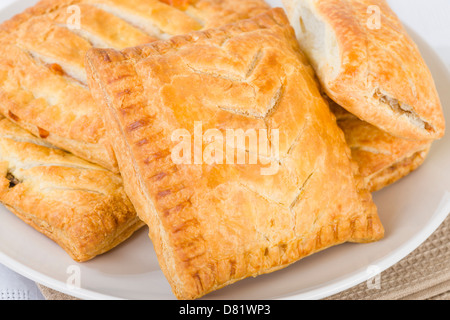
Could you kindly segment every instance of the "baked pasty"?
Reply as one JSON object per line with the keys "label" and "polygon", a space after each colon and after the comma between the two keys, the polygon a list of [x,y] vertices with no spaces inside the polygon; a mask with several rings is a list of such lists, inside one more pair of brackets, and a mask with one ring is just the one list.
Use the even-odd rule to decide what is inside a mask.
{"label": "baked pasty", "polygon": [[372,192],[378,191],[394,183],[417,169],[424,163],[432,145],[432,141],[413,141],[395,137],[359,119],[331,101],[330,104],[332,110],[336,116],[338,124],[345,134],[346,140],[352,151],[352,157],[359,167],[359,173],[364,180],[367,188]]}
{"label": "baked pasty", "polygon": [[263,0],[218,0],[174,1],[175,6],[167,5],[173,1],[143,0],[43,0],[0,26],[0,112],[8,118],[39,137],[62,149],[66,150],[82,158],[111,170],[117,171],[117,164],[108,140],[104,136],[105,129],[99,111],[92,98],[87,87],[84,66],[85,53],[92,47],[110,47],[119,49],[193,31],[257,14],[269,9]]}
{"label": "baked pasty", "polygon": [[0,122],[0,202],[25,222],[57,243],[76,261],[83,262],[91,259],[110,250],[124,241],[145,224],[138,218],[131,203],[125,194],[121,177],[106,170],[53,147],[41,139],[37,138],[3,117]]}
{"label": "baked pasty", "polygon": [[[174,294],[180,299],[194,299],[244,278],[275,271],[313,253],[344,242],[369,242],[381,239],[384,232],[370,195],[355,178],[348,146],[320,92],[312,70],[301,53],[293,31],[282,9],[273,9],[260,16],[223,27],[189,34],[122,51],[107,49],[95,49],[88,52],[86,65],[91,89],[105,109],[105,121],[119,164],[126,190],[140,217],[149,226],[151,238],[162,269],[172,287]],[[246,135],[241,143],[235,142]]]}
{"label": "baked pasty", "polygon": [[385,0],[284,0],[290,20],[296,31],[300,44],[312,63],[327,95],[338,104],[359,118],[395,136],[413,140],[433,140],[443,137],[445,130],[445,122],[440,101],[433,78],[416,45],[406,32],[400,21]]}

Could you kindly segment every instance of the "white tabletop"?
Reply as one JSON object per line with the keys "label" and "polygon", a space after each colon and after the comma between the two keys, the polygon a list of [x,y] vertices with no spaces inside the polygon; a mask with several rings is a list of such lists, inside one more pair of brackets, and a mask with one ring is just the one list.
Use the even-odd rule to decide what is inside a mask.
{"label": "white tabletop", "polygon": [[[450,70],[450,18],[450,0],[388,0],[392,8],[398,15],[402,21],[416,32],[430,44],[437,52]],[[0,300],[6,300],[10,299],[35,300],[44,299],[35,283],[1,265],[0,266]],[[12,3],[21,0],[1,0],[0,5],[0,10]]]}

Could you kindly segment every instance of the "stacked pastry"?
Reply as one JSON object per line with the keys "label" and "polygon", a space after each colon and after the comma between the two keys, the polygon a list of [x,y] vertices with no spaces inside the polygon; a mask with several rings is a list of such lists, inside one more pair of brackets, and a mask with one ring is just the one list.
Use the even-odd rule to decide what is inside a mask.
{"label": "stacked pastry", "polygon": [[409,36],[396,15],[384,0],[353,0],[349,1],[335,0],[282,0],[302,48],[315,70],[324,92],[329,99],[332,108],[352,150],[353,159],[359,164],[361,174],[372,191],[376,191],[402,178],[416,169],[423,163],[433,142],[443,137],[445,130],[445,122],[440,102],[432,76],[416,45]]}
{"label": "stacked pastry", "polygon": [[[0,121],[3,179],[0,200],[19,217],[60,244],[76,261],[86,261],[117,246],[144,224],[149,227],[149,235],[161,267],[177,299],[196,299],[239,280],[278,270],[316,252],[347,242],[365,243],[380,240],[385,234],[370,193],[391,183],[420,166],[433,140],[441,137],[445,129],[442,112],[432,79],[419,53],[383,0],[375,2],[382,8],[385,27],[377,35],[357,29],[365,1],[286,1],[291,25],[283,9],[271,9],[261,0],[45,0],[3,24],[0,29],[0,111],[6,119]],[[184,162],[175,161],[179,144],[173,134],[181,132],[183,137],[192,137],[199,133],[210,133],[182,151]],[[382,56],[398,49],[410,53],[402,65],[387,64]],[[235,138],[223,142],[229,131],[255,132],[256,148],[250,135],[235,149]],[[399,35],[398,48],[386,44]],[[219,153],[230,150],[234,152],[221,159]],[[323,92],[337,104],[329,103]]]}
{"label": "stacked pastry", "polygon": [[0,25],[0,111],[3,115],[0,129],[2,148],[0,156],[4,175],[0,197],[0,201],[23,220],[58,243],[75,261],[84,262],[115,247],[144,225],[125,193],[111,145],[106,137],[105,128],[100,110],[94,101],[88,88],[84,60],[87,51],[93,47],[110,47],[119,49],[165,38],[246,18],[266,11],[269,7],[262,1],[252,0],[242,3],[238,0],[215,1],[201,0],[190,6],[189,1],[175,1],[174,6],[155,0],[130,1],[109,0],[96,1],[86,0],[44,0]]}
{"label": "stacked pastry", "polygon": [[0,143],[1,177],[0,196],[1,202],[21,219],[59,244],[75,261],[84,262],[110,250],[128,238],[137,230],[144,225],[137,216],[134,208],[124,192],[121,176],[52,146],[44,140],[34,136],[5,118],[0,119]]}
{"label": "stacked pastry", "polygon": [[123,0],[44,0],[1,25],[0,32],[1,52],[1,76],[0,111],[9,119],[52,144],[82,158],[117,172],[117,164],[110,144],[106,137],[102,116],[91,96],[87,84],[84,60],[86,52],[93,47],[110,47],[118,49],[166,38],[176,35],[211,27],[264,12],[269,6],[258,0],[250,0],[243,3],[239,0],[201,0],[192,5],[188,5],[190,1],[174,1],[176,7],[165,4],[172,1],[146,0],[127,1]]}

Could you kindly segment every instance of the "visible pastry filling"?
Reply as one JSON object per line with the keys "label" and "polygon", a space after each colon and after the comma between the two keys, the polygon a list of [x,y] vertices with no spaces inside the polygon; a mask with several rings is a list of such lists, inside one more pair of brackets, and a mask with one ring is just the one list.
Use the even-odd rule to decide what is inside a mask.
{"label": "visible pastry filling", "polygon": [[428,123],[419,117],[414,111],[412,107],[406,104],[402,103],[396,99],[391,97],[384,93],[380,89],[376,89],[374,96],[380,103],[388,105],[394,112],[398,114],[405,115],[415,126],[428,131],[434,131],[434,128]]}
{"label": "visible pastry filling", "polygon": [[21,182],[11,173],[9,171],[6,176],[6,178],[10,181],[9,188],[13,188]]}

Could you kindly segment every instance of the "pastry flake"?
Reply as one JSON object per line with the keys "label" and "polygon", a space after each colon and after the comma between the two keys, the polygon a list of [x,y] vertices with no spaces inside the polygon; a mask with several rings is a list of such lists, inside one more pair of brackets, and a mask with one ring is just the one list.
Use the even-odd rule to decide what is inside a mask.
{"label": "pastry flake", "polygon": [[290,20],[295,29],[301,46],[311,61],[327,95],[348,111],[365,121],[392,135],[411,140],[433,140],[442,138],[445,132],[445,121],[440,101],[433,78],[417,46],[411,38],[385,0],[284,0]]}
{"label": "pastry flake", "polygon": [[216,0],[174,1],[167,2],[155,0],[44,0],[0,25],[0,113],[26,130],[60,148],[68,151],[84,159],[114,171],[118,171],[114,153],[109,142],[105,137],[105,128],[99,110],[89,92],[84,65],[84,58],[87,51],[94,47],[104,47],[120,49],[171,37],[172,36],[227,23],[239,19],[250,17],[268,9],[268,5],[262,0]]}
{"label": "pastry flake", "polygon": [[[118,51],[111,49],[93,49],[88,52],[86,62],[90,87],[98,101],[104,108],[108,134],[117,155],[126,190],[140,217],[149,227],[149,233],[162,269],[172,287],[175,296],[181,299],[194,299],[242,279],[278,270],[318,251],[346,242],[369,242],[382,239],[384,231],[370,194],[355,177],[349,148],[318,88],[312,69],[299,49],[294,33],[282,9],[274,9],[255,18],[222,27],[175,37],[169,40]],[[218,136],[228,129],[279,134],[278,152],[265,152],[264,148],[252,149],[250,142],[240,147],[249,157],[257,153],[259,160],[257,164],[238,164],[233,156],[221,164],[202,161],[176,165],[173,161],[173,152],[179,141],[172,136],[178,129],[187,136],[195,136],[199,121],[203,132],[210,130]],[[260,173],[268,164],[262,160],[269,158],[279,164],[278,170],[267,176]],[[193,157],[209,146],[206,137],[203,146],[193,143]],[[232,143],[227,140],[222,146],[228,146]]]}
{"label": "pastry flake", "polygon": [[0,121],[0,202],[7,208],[25,222],[57,243],[77,262],[85,262],[116,247],[144,225],[137,215],[130,201],[125,194],[122,180],[120,176],[51,146],[48,142],[32,135],[3,117]]}

